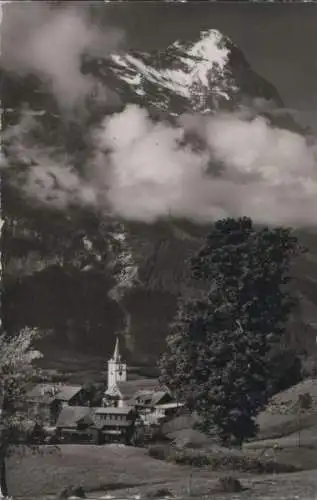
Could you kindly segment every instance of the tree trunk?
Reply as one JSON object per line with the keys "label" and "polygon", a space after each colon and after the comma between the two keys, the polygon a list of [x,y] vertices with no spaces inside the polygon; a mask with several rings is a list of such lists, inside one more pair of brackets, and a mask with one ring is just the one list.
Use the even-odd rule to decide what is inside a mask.
{"label": "tree trunk", "polygon": [[0,499],[8,496],[7,480],[6,475],[6,468],[5,459],[3,458],[0,463]]}

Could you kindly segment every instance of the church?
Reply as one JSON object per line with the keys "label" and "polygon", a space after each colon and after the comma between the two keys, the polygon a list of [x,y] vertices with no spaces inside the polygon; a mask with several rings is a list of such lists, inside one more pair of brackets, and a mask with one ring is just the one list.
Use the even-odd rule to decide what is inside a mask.
{"label": "church", "polygon": [[104,395],[103,402],[103,407],[112,406],[120,408],[127,407],[132,407],[140,409],[148,409],[150,413],[166,415],[166,412],[172,411],[181,406],[174,401],[171,393],[167,387],[161,385],[157,379],[145,379],[127,380],[127,365],[122,359],[120,352],[119,338],[117,335],[113,354],[108,363],[108,373],[107,388]]}
{"label": "church", "polygon": [[121,355],[119,349],[119,338],[117,335],[114,351],[112,356],[108,362],[108,367],[107,388],[106,395],[114,398],[118,397],[120,402],[120,392],[118,388],[118,384],[127,381],[127,365],[122,360]]}

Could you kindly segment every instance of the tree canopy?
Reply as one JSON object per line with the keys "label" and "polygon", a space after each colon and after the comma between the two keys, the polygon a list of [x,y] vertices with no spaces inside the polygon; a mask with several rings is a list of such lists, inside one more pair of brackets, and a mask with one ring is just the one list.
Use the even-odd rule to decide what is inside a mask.
{"label": "tree canopy", "polygon": [[28,437],[34,423],[30,421],[26,401],[26,394],[29,388],[29,384],[35,381],[39,374],[33,362],[41,357],[41,353],[33,348],[33,342],[38,334],[36,330],[25,328],[19,332],[19,334],[13,337],[9,337],[3,333],[0,334],[0,494],[8,495],[7,490],[5,472],[5,461],[12,450],[14,445],[19,444],[28,444]]}
{"label": "tree canopy", "polygon": [[200,297],[193,300],[180,298],[177,316],[167,339],[167,350],[160,362],[161,378],[190,409],[195,409],[201,417],[200,427],[207,433],[216,433],[224,442],[234,438],[240,442],[245,438],[254,435],[256,430],[255,417],[268,399],[270,384],[270,364],[268,354],[273,344],[280,341],[285,332],[289,315],[295,302],[288,289],[290,265],[293,258],[303,250],[290,229],[281,227],[254,229],[251,218],[243,217],[238,219],[228,218],[217,221],[200,250],[190,261],[193,278],[203,282],[206,290]]}

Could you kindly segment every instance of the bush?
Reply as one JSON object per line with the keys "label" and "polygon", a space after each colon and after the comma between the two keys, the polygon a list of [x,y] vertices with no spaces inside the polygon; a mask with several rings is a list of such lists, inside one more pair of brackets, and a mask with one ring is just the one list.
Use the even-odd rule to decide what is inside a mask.
{"label": "bush", "polygon": [[303,369],[301,360],[294,350],[290,348],[283,348],[279,346],[274,346],[268,356],[270,368],[270,377],[269,381],[270,389],[270,397],[293,386],[303,380]]}
{"label": "bush", "polygon": [[210,462],[212,470],[238,470],[244,472],[248,472],[260,474],[285,473],[300,471],[300,468],[287,464],[279,463],[273,460],[261,460],[257,458],[249,456],[225,455],[211,457]]}
{"label": "bush", "polygon": [[171,446],[154,445],[149,447],[148,453],[151,457],[159,460],[163,460],[175,463],[179,465],[183,465],[195,467],[205,467],[209,466],[213,470],[226,470],[230,471],[235,470],[246,472],[261,474],[282,473],[289,473],[302,470],[292,465],[279,463],[274,460],[264,459],[260,459],[256,457],[240,454],[232,454],[228,449],[228,453],[223,453],[215,455],[206,453],[192,449],[183,449],[181,450]]}
{"label": "bush", "polygon": [[169,446],[155,444],[157,445],[150,445],[148,448],[148,452],[149,456],[155,459],[160,460],[169,460],[171,453],[171,447]]}
{"label": "bush", "polygon": [[166,488],[161,488],[159,489],[148,493],[147,496],[150,499],[161,499],[165,497],[172,497],[173,495],[170,490],[169,490]]}
{"label": "bush", "polygon": [[176,453],[171,458],[176,464],[183,465],[187,465],[195,467],[202,467],[210,465],[210,459],[206,454],[202,453],[196,453],[193,451],[185,450],[181,450],[183,451],[176,451]]}
{"label": "bush", "polygon": [[309,409],[312,407],[312,402],[313,404],[312,395],[311,397],[310,393],[302,393],[304,394],[299,394],[298,399],[298,405],[300,409],[308,410]]}
{"label": "bush", "polygon": [[181,450],[171,446],[157,445],[153,445],[148,448],[148,453],[151,457],[159,460],[173,462],[180,465],[189,465],[195,467],[201,467],[206,466],[210,464],[210,459],[206,454],[192,450],[187,449]]}
{"label": "bush", "polygon": [[70,486],[66,488],[62,490],[62,491],[57,497],[58,500],[68,499],[72,497],[85,498],[86,498],[86,495],[84,489],[80,486],[78,487]]}
{"label": "bush", "polygon": [[224,492],[232,493],[239,492],[243,490],[243,488],[239,480],[231,476],[225,476],[225,477],[219,479],[219,491]]}

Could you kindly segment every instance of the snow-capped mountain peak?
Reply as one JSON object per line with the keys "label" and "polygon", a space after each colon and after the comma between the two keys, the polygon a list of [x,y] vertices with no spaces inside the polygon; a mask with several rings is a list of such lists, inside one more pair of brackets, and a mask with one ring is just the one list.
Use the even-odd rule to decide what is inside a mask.
{"label": "snow-capped mountain peak", "polygon": [[229,99],[229,94],[236,90],[234,83],[227,66],[229,52],[228,41],[218,30],[210,30],[201,32],[199,39],[192,43],[176,41],[163,51],[148,53],[133,51],[123,54],[113,54],[111,58],[113,63],[112,71],[120,80],[125,82],[138,96],[149,96],[155,92],[155,104],[163,110],[169,109],[171,95],[191,103],[191,109],[202,112],[208,110],[207,99],[212,98],[212,108],[216,106],[219,99]]}

